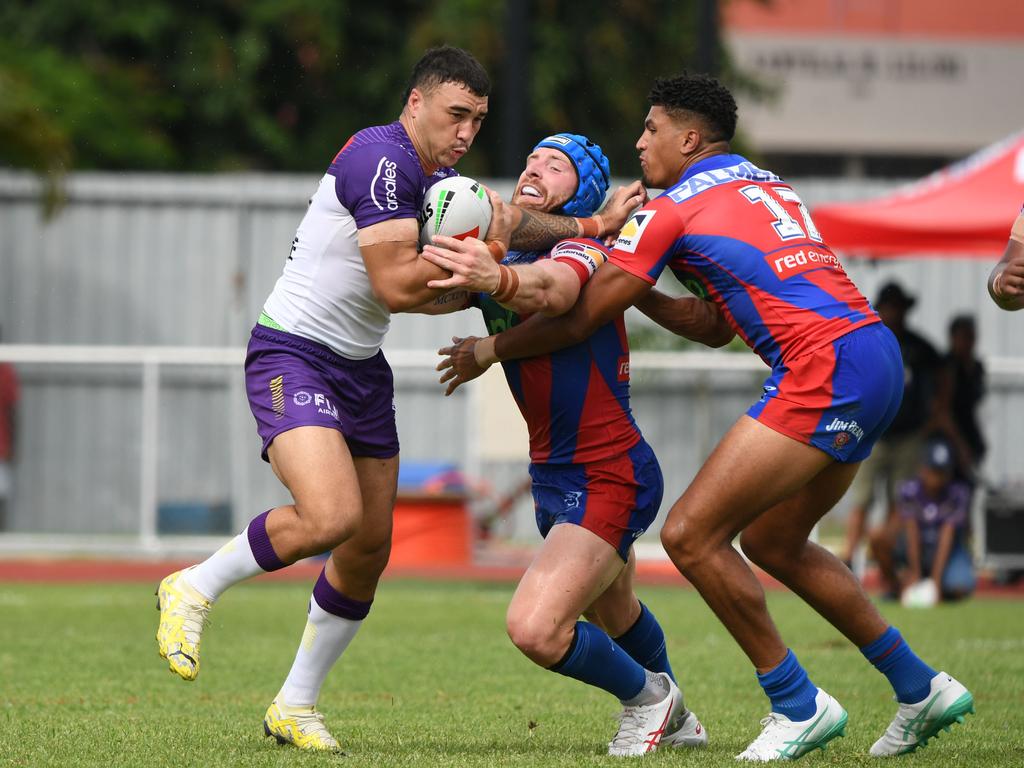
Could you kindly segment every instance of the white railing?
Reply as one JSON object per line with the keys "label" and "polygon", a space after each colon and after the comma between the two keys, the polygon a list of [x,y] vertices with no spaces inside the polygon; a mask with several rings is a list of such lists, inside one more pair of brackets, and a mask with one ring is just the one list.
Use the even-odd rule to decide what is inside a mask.
{"label": "white railing", "polygon": [[[136,538],[129,546],[152,554],[162,549],[158,532],[158,451],[160,432],[159,405],[162,369],[173,366],[210,367],[224,369],[241,368],[246,350],[240,347],[109,346],[105,345],[0,345],[0,360],[17,364],[104,365],[136,365],[141,367],[141,427],[139,461],[139,524]],[[637,373],[644,371],[686,371],[708,373],[718,371],[763,372],[767,370],[761,360],[754,355],[717,352],[650,352],[636,351],[631,354],[631,369]],[[468,416],[465,420],[467,454],[464,469],[469,476],[480,477],[480,466],[476,448],[479,437],[474,416],[480,413],[482,404],[478,387],[467,387],[466,391]],[[394,369],[433,370],[438,358],[435,351],[390,349],[386,354]],[[992,357],[984,361],[992,379],[1007,377],[1024,384],[1024,358]],[[3,549],[35,549],[47,536],[24,535],[19,546],[12,536]],[[78,540],[77,547],[83,550],[82,542]]]}

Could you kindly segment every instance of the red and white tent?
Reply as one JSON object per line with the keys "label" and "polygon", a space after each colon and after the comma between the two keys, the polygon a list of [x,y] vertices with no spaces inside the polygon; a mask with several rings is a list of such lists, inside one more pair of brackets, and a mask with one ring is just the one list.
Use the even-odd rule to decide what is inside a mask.
{"label": "red and white tent", "polygon": [[961,161],[877,199],[851,203],[823,204],[813,209],[813,217],[826,242],[833,248],[853,256],[889,258],[939,254],[983,258],[1001,255],[1007,244],[1010,228],[1024,203],[1024,135],[1023,131],[980,151]]}

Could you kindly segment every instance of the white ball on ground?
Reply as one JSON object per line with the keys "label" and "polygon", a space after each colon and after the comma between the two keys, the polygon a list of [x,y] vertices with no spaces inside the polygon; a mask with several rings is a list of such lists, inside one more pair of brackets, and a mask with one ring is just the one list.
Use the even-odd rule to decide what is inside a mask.
{"label": "white ball on ground", "polygon": [[427,190],[420,213],[420,247],[429,244],[433,235],[444,235],[461,239],[472,237],[483,239],[489,227],[492,213],[490,201],[483,185],[469,177],[456,176],[440,180]]}
{"label": "white ball on ground", "polygon": [[913,608],[926,608],[934,606],[938,601],[938,589],[934,580],[930,579],[924,579],[911,585],[904,590],[901,596],[901,602],[904,607]]}

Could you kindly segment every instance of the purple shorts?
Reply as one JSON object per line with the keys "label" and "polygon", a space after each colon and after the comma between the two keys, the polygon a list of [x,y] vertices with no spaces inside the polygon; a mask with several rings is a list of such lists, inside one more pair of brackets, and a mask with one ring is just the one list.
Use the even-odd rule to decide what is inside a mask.
{"label": "purple shorts", "polygon": [[336,429],[342,433],[353,456],[389,458],[398,454],[399,448],[394,409],[394,387],[392,371],[382,352],[366,360],[349,360],[317,342],[257,324],[252,330],[245,363],[246,388],[249,402],[262,442],[262,458],[268,461],[267,448],[278,434],[300,426],[321,426]]}

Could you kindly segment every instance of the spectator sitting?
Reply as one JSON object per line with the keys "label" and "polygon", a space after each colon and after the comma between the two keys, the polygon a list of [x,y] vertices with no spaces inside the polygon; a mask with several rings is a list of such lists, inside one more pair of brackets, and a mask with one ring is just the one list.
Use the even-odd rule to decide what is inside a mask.
{"label": "spectator sitting", "polygon": [[905,482],[899,489],[897,506],[903,525],[903,533],[895,548],[887,546],[888,538],[880,535],[870,537],[873,554],[890,589],[889,597],[897,597],[897,583],[905,589],[925,578],[931,578],[939,589],[940,600],[953,600],[971,595],[975,586],[974,568],[966,542],[969,526],[971,489],[965,482],[954,479],[956,460],[951,446],[944,440],[933,440],[927,444],[917,476]]}

